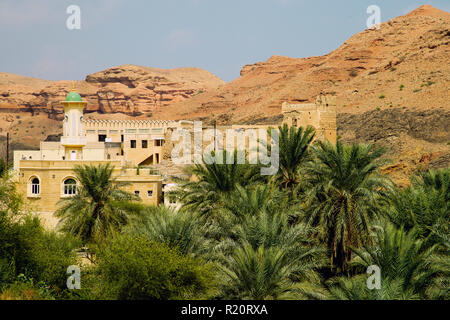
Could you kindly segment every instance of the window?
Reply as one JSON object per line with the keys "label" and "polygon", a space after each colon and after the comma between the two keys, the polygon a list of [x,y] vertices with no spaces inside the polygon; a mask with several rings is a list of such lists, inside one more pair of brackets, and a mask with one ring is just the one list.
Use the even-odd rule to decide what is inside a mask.
{"label": "window", "polygon": [[155,146],[162,146],[163,144],[163,140],[158,139],[156,140],[155,141]]}
{"label": "window", "polygon": [[34,178],[32,181],[31,188],[31,193],[34,195],[39,195],[40,193],[40,182],[38,178]]}
{"label": "window", "polygon": [[135,196],[139,197],[140,195],[140,191],[136,191],[138,190],[134,191]]}
{"label": "window", "polygon": [[68,179],[64,181],[64,195],[75,195],[76,193],[76,181],[73,179]]}
{"label": "window", "polygon": [[130,144],[131,148],[136,148],[136,140],[130,140]]}
{"label": "window", "polygon": [[142,148],[148,148],[148,141],[146,140],[142,140]]}
{"label": "window", "polygon": [[122,133],[121,137],[121,141],[123,144],[124,140],[124,135]]}
{"label": "window", "polygon": [[148,193],[148,197],[153,197],[153,190],[148,190],[147,195]]}
{"label": "window", "polygon": [[98,141],[101,142],[105,142],[107,136],[104,134],[99,134],[98,137]]}

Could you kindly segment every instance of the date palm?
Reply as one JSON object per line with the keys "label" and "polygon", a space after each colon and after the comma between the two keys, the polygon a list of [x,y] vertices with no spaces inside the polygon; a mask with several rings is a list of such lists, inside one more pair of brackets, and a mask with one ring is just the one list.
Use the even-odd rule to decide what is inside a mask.
{"label": "date palm", "polygon": [[247,163],[243,164],[239,164],[235,161],[231,164],[220,164],[216,163],[208,164],[196,164],[188,169],[188,175],[194,178],[184,179],[174,179],[180,185],[177,189],[171,192],[171,196],[177,198],[182,204],[181,210],[196,211],[203,214],[210,213],[222,203],[223,197],[229,194],[235,189],[237,185],[245,186],[258,181],[265,181],[267,178],[260,175],[260,166]]}
{"label": "date palm", "polygon": [[394,189],[389,194],[387,203],[384,207],[384,212],[391,222],[398,226],[409,230],[413,228],[418,229],[421,237],[426,237],[429,244],[431,245],[438,242],[442,243],[443,235],[449,235],[450,207],[450,169],[443,169],[438,171],[431,170],[423,173],[418,176],[411,177],[411,186],[404,189]]}
{"label": "date palm", "polygon": [[129,222],[130,215],[138,212],[142,209],[140,205],[134,204],[130,200],[138,200],[135,196],[121,189],[127,184],[118,181],[113,176],[114,167],[108,164],[95,166],[91,165],[76,166],[73,171],[80,185],[75,196],[60,200],[59,204],[60,206],[54,214],[61,219],[62,230],[69,233],[80,237],[84,244],[94,241],[100,241],[110,234],[121,229],[125,225]]}
{"label": "date palm", "polygon": [[433,288],[436,279],[447,279],[447,284],[450,271],[448,261],[448,255],[442,255],[437,253],[437,244],[430,247],[427,243],[425,239],[420,238],[418,230],[414,229],[407,231],[392,224],[388,223],[382,227],[376,227],[376,240],[374,245],[365,245],[360,249],[354,249],[355,256],[352,261],[352,265],[365,271],[371,264],[380,267],[382,280],[388,283],[399,283],[403,292],[410,292],[423,298],[427,295],[434,295],[439,288]]}
{"label": "date palm", "polygon": [[299,182],[300,176],[299,170],[302,164],[307,160],[309,147],[315,135],[315,129],[309,125],[307,128],[301,127],[298,128],[294,127],[289,127],[285,124],[279,127],[279,154],[280,176],[281,184],[283,188],[287,188],[291,187]]}
{"label": "date palm", "polygon": [[222,290],[222,296],[227,299],[271,300],[274,299],[295,299],[299,297],[299,293],[296,292],[297,284],[292,279],[296,273],[300,265],[287,258],[284,250],[278,247],[265,248],[263,245],[255,249],[250,245],[245,246],[236,248],[232,255],[228,257],[227,262],[219,266],[219,271],[224,283]]}
{"label": "date palm", "polygon": [[135,235],[141,235],[146,237],[150,240],[167,244],[170,247],[176,248],[179,252],[185,255],[200,256],[205,255],[210,247],[209,240],[205,237],[208,233],[210,226],[208,222],[197,213],[185,211],[179,212],[171,208],[162,206],[154,206],[146,208],[141,216],[134,220],[130,225],[125,228],[125,232]]}
{"label": "date palm", "polygon": [[414,293],[411,288],[404,289],[402,279],[396,279],[392,280],[384,279],[381,280],[381,287],[378,289],[369,289],[367,283],[368,275],[364,274],[364,275],[355,276],[350,278],[344,277],[339,277],[335,279],[331,279],[327,284],[327,293],[320,297],[320,299],[343,300],[416,300],[420,298],[418,294]]}
{"label": "date palm", "polygon": [[315,269],[322,267],[326,262],[325,248],[317,244],[312,235],[314,230],[303,224],[294,224],[292,217],[295,211],[286,206],[282,193],[273,186],[267,185],[258,185],[245,188],[241,187],[230,197],[226,207],[221,210],[217,220],[221,232],[217,246],[212,251],[213,256],[220,266],[220,272],[222,276],[226,280],[223,286],[223,293],[226,298],[258,299],[299,298],[298,283],[309,281],[316,283],[321,279]]}
{"label": "date palm", "polygon": [[350,145],[345,145],[338,140],[336,145],[326,142],[318,141],[317,145],[313,147],[313,160],[308,163],[309,190],[307,190],[304,197],[305,215],[304,219],[310,225],[319,228],[319,236],[329,249],[332,268],[336,267],[337,271],[343,272],[347,270],[348,263],[351,259],[351,247],[359,248],[370,240],[369,238],[371,223],[378,214],[377,203],[388,184],[388,180],[379,173],[379,168],[385,162],[380,159],[384,151],[371,145],[354,144]]}

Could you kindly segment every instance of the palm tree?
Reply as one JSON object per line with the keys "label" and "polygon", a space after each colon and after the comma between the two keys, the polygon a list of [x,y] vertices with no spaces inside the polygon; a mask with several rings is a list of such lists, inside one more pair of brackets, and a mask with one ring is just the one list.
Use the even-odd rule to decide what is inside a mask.
{"label": "palm tree", "polygon": [[[440,232],[448,234],[449,230],[450,212],[450,203],[446,198],[446,194],[438,190],[431,188],[426,188],[422,185],[414,185],[404,189],[394,189],[389,195],[387,204],[383,211],[390,221],[399,227],[403,227],[409,230],[416,227],[422,237],[427,237],[431,234],[435,235]],[[439,240],[433,236],[429,240],[434,243]]]}
{"label": "palm tree", "polygon": [[227,262],[219,266],[219,271],[223,280],[222,295],[227,299],[248,299],[255,300],[278,299],[295,299],[300,296],[296,291],[297,284],[291,280],[301,265],[294,263],[287,259],[284,250],[278,247],[264,248],[262,245],[255,250],[250,244],[242,247],[238,247],[226,261]]}
{"label": "palm tree", "polygon": [[328,292],[318,298],[321,299],[344,300],[414,300],[419,299],[419,295],[414,293],[410,288],[404,289],[402,279],[398,279],[390,280],[382,279],[380,289],[369,289],[366,282],[368,275],[359,275],[350,278],[344,277],[339,277],[334,279],[330,279],[327,284],[327,288]]}
{"label": "palm tree", "polygon": [[[197,211],[203,214],[210,213],[221,204],[222,196],[228,194],[234,190],[237,185],[245,186],[258,181],[265,181],[268,178],[260,175],[260,166],[248,164],[238,164],[234,160],[232,164],[219,164],[215,163],[209,164],[196,164],[188,169],[189,176],[195,179],[186,179],[174,178],[179,185],[177,189],[171,192],[171,196],[177,198],[182,204],[181,210]],[[236,158],[236,151],[234,155]]]}
{"label": "palm tree", "polygon": [[295,127],[289,127],[285,124],[279,127],[279,162],[281,171],[280,176],[281,184],[283,188],[289,188],[298,183],[300,178],[299,170],[302,164],[307,160],[308,154],[308,149],[315,135],[315,129],[309,125],[306,129],[302,127],[297,128]]}
{"label": "palm tree", "polygon": [[130,214],[138,212],[142,209],[142,206],[129,202],[132,200],[138,200],[135,196],[121,189],[126,184],[118,181],[112,176],[114,168],[108,162],[105,166],[101,164],[97,166],[90,165],[76,166],[73,171],[80,185],[75,196],[60,200],[59,204],[60,206],[54,214],[61,219],[62,230],[69,233],[80,237],[85,244],[91,241],[100,241],[110,234],[120,229],[129,222]]}
{"label": "palm tree", "polygon": [[220,273],[226,280],[223,286],[223,295],[228,298],[259,299],[268,299],[300,297],[298,290],[298,282],[309,281],[313,283],[319,282],[321,276],[314,270],[325,265],[326,249],[318,244],[312,236],[314,230],[303,224],[293,224],[294,211],[286,205],[285,197],[281,197],[282,193],[272,185],[255,185],[257,186],[240,187],[229,197],[227,205],[219,211],[218,218],[215,222],[217,226],[216,245],[211,251],[211,257],[220,264]]}
{"label": "palm tree", "polygon": [[450,169],[436,171],[431,170],[420,175],[411,177],[411,186],[404,189],[393,189],[390,193],[383,211],[390,221],[399,227],[403,227],[409,230],[413,228],[417,228],[421,237],[427,238],[431,245],[438,242],[442,243],[442,235],[449,234],[450,208]]}
{"label": "palm tree", "polygon": [[446,168],[444,169],[440,169],[436,171],[431,169],[431,170],[422,173],[417,177],[412,177],[412,184],[416,186],[422,186],[426,188],[430,188],[442,192],[442,194],[445,194],[445,198],[447,202],[450,201],[450,168]]}
{"label": "palm tree", "polygon": [[160,206],[154,206],[146,208],[141,216],[133,221],[130,225],[125,228],[125,232],[133,234],[146,236],[148,239],[164,243],[171,247],[175,248],[184,255],[200,256],[206,254],[211,246],[208,239],[206,237],[209,231],[209,223],[202,217],[199,214],[186,211],[179,212],[171,208]]}
{"label": "palm tree", "polygon": [[309,225],[319,227],[319,237],[329,248],[331,266],[342,272],[347,271],[347,265],[351,258],[351,247],[358,248],[369,241],[371,223],[378,213],[377,204],[389,181],[383,176],[379,174],[379,168],[384,163],[380,158],[384,151],[371,145],[354,144],[350,145],[345,145],[338,141],[335,146],[329,142],[319,142],[313,148],[314,159],[307,164],[309,189],[304,194],[305,220]]}
{"label": "palm tree", "polygon": [[432,288],[435,280],[439,278],[442,279],[449,276],[450,272],[447,256],[437,254],[437,245],[429,246],[425,239],[420,239],[418,230],[414,229],[407,231],[392,224],[388,223],[382,227],[376,227],[376,245],[366,245],[359,249],[353,249],[356,255],[352,261],[352,265],[362,270],[366,270],[368,266],[376,265],[380,268],[382,279],[388,283],[395,283],[400,284],[402,292],[408,292],[421,297],[425,297],[427,291],[431,295],[437,291]]}

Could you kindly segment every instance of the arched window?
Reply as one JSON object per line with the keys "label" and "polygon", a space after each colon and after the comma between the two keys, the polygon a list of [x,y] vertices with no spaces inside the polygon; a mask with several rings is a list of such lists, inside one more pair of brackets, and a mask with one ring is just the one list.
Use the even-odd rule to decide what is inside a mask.
{"label": "arched window", "polygon": [[64,195],[75,195],[76,193],[77,185],[75,180],[70,178],[64,181]]}
{"label": "arched window", "polygon": [[39,195],[40,193],[40,180],[36,177],[32,179],[31,184],[31,193],[34,195]]}

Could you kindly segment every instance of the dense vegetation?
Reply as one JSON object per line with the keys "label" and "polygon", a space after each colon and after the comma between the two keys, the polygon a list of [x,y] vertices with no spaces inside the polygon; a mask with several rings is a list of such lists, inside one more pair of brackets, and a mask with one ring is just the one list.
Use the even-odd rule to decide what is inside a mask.
{"label": "dense vegetation", "polygon": [[[280,127],[280,169],[277,176],[259,176],[259,166],[247,164],[216,164],[196,165],[189,169],[196,179],[179,180],[179,187],[170,195],[184,204],[178,212],[165,206],[147,207],[121,189],[122,185],[113,180],[111,166],[77,167],[75,173],[81,185],[75,197],[62,201],[57,214],[62,220],[62,233],[50,233],[44,230],[37,219],[25,213],[21,197],[16,193],[13,180],[5,172],[0,182],[0,298],[31,299],[349,299],[448,299],[450,274],[449,244],[450,192],[450,169],[420,172],[413,176],[409,187],[400,189],[382,173],[384,150],[371,145],[313,142],[314,129]],[[66,267],[73,264],[82,265],[82,290],[65,289]],[[374,265],[381,270],[380,289],[369,289],[367,268]]]}

